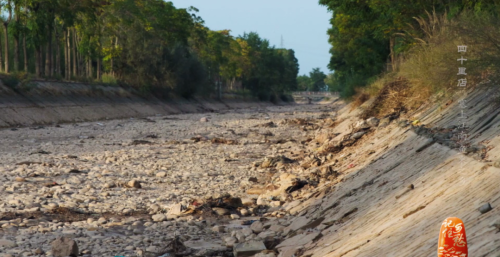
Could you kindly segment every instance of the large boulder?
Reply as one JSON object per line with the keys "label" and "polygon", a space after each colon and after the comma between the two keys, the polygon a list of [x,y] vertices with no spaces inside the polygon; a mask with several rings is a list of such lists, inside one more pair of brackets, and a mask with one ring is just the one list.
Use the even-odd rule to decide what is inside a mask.
{"label": "large boulder", "polygon": [[62,257],[73,256],[75,257],[79,255],[79,250],[77,244],[73,239],[66,237],[60,237],[55,240],[51,243],[52,249],[52,255],[56,257]]}

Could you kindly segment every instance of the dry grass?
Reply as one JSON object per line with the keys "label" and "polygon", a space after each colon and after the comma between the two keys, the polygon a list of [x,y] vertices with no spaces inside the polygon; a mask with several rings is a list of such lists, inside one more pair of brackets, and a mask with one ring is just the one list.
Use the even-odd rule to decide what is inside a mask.
{"label": "dry grass", "polygon": [[[367,94],[375,98],[370,109],[364,112],[362,116],[381,116],[399,110],[414,110],[429,101],[430,97],[438,92],[447,95],[463,88],[458,86],[458,78],[467,78],[467,89],[482,84],[488,84],[492,85],[500,80],[500,75],[496,71],[500,66],[500,19],[489,16],[483,16],[479,17],[468,13],[464,13],[451,21],[446,19],[446,14],[438,15],[434,12],[427,13],[427,17],[420,17],[416,18],[425,37],[420,38],[409,33],[397,34],[415,43],[410,50],[397,58],[394,72],[385,73],[377,80],[362,91],[358,92],[355,98],[355,107],[359,106],[358,101],[365,100]],[[467,45],[467,53],[459,53],[457,46]],[[458,67],[466,67],[466,76],[458,75]],[[467,60],[462,63],[456,60],[463,56]]]}
{"label": "dry grass", "polygon": [[351,110],[352,110],[360,106],[364,103],[370,99],[370,95],[368,93],[361,91],[356,94],[353,102],[351,106]]}

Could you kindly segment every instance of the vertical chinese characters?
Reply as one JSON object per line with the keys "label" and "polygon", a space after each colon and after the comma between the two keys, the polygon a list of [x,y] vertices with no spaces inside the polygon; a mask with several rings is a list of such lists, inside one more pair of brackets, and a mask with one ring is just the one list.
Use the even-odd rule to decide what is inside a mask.
{"label": "vertical chinese characters", "polygon": [[[463,88],[464,92],[464,98],[459,101],[459,105],[461,109],[459,116],[460,121],[459,124],[459,129],[461,130],[458,136],[458,140],[460,144],[460,152],[465,153],[467,150],[467,144],[468,136],[466,132],[467,125],[466,122],[467,116],[465,112],[466,107],[466,102],[465,98],[466,96],[467,78],[463,77],[459,77],[457,86]],[[465,76],[467,75],[466,71],[466,67],[459,67],[457,75],[460,76]],[[458,53],[467,53],[467,45],[458,45]],[[462,55],[458,60],[462,66],[465,63],[463,62],[468,60]],[[462,155],[460,159],[462,170],[464,165],[464,156]]]}

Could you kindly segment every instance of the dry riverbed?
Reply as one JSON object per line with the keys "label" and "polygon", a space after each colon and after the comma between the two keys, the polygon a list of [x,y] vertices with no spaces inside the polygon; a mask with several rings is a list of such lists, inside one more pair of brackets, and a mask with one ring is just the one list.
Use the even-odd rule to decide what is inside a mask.
{"label": "dry riverbed", "polygon": [[[246,250],[264,248],[271,249],[279,243],[280,236],[291,217],[289,213],[293,199],[301,196],[307,187],[318,186],[298,176],[306,167],[293,163],[308,158],[307,146],[318,127],[333,125],[339,103],[319,105],[297,105],[239,110],[220,113],[190,114],[152,117],[145,119],[132,119],[32,127],[0,130],[0,256],[61,256],[75,251],[84,256],[175,256],[233,256],[233,248],[239,243],[250,241],[249,245],[240,245],[240,256],[244,256]],[[275,180],[282,181],[274,188],[264,188]],[[274,251],[264,252],[258,256],[275,256]],[[67,241],[53,241],[62,236],[68,237]],[[269,220],[276,220],[275,225],[266,225]],[[323,175],[331,175],[327,169]]]}

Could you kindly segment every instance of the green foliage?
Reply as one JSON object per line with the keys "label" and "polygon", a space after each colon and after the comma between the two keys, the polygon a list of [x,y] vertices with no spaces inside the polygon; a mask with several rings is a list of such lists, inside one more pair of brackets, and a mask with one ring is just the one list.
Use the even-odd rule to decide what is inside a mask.
{"label": "green foliage", "polygon": [[[298,71],[298,63],[293,50],[279,49],[269,46],[269,42],[252,33],[236,38],[231,35],[229,30],[213,31],[206,27],[203,20],[195,13],[199,11],[193,7],[185,9],[175,7],[172,2],[160,0],[111,0],[107,1],[87,0],[10,0],[0,2],[0,9],[3,15],[0,19],[4,25],[8,25],[8,38],[2,43],[10,43],[9,48],[1,60],[0,71],[4,70],[3,65],[14,59],[18,67],[12,68],[11,64],[6,72],[21,70],[39,77],[73,80],[91,83],[117,84],[130,86],[143,94],[154,94],[161,97],[173,94],[191,98],[194,94],[209,96],[218,93],[215,86],[231,81],[231,85],[242,82],[246,90],[255,96],[259,94],[272,95],[294,90],[297,86],[296,76]],[[13,87],[18,84],[14,78],[8,77],[5,82]],[[28,62],[24,66],[24,56]],[[27,49],[23,49],[25,40]]]}
{"label": "green foliage", "polygon": [[20,81],[19,80],[16,75],[8,75],[4,77],[3,76],[2,80],[4,84],[8,87],[12,89],[14,89],[18,86]]}
{"label": "green foliage", "polygon": [[309,76],[305,75],[298,76],[297,79],[298,89],[301,91],[326,91],[327,85],[325,82],[327,77],[327,75],[323,73],[320,69],[321,68],[313,68],[313,69],[309,74]]}
{"label": "green foliage", "polygon": [[[356,92],[355,88],[362,87],[368,84],[382,72],[394,68],[396,57],[412,48],[416,42],[415,38],[423,38],[427,36],[425,29],[420,26],[416,18],[425,16],[429,12],[435,11],[439,16],[447,12],[447,18],[452,18],[464,11],[469,10],[478,15],[489,12],[494,14],[498,14],[499,6],[495,0],[475,0],[445,1],[423,0],[400,1],[392,0],[371,0],[357,1],[355,5],[349,0],[319,0],[320,4],[325,6],[332,12],[331,27],[328,32],[330,36],[329,42],[333,45],[330,51],[332,56],[328,67],[336,72],[328,80],[333,90],[340,91],[343,96],[348,97]],[[414,37],[404,37],[409,34]]]}
{"label": "green foliage", "polygon": [[309,76],[305,75],[301,75],[297,77],[298,89],[300,91],[308,91],[310,88],[312,84],[311,79]]}
{"label": "green foliage", "polygon": [[296,90],[297,88],[298,61],[293,50],[281,49],[277,49],[269,45],[269,41],[263,39],[255,32],[246,33],[239,39],[246,41],[248,45],[249,51],[248,55],[250,60],[251,66],[243,77],[243,83],[244,87],[249,89],[258,97],[263,100],[274,98],[274,95]]}
{"label": "green foliage", "polygon": [[311,87],[311,91],[325,91],[326,89],[325,79],[328,77],[318,68],[315,68],[309,73],[309,77],[311,78],[311,83],[312,83]]}
{"label": "green foliage", "polygon": [[107,73],[103,74],[102,78],[102,82],[109,85],[117,85],[118,83],[118,82],[114,75],[110,73]]}

